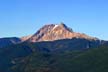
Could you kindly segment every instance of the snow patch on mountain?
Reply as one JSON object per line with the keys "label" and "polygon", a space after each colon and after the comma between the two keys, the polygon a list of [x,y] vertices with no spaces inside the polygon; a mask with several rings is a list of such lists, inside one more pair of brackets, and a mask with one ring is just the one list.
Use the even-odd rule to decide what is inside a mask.
{"label": "snow patch on mountain", "polygon": [[53,30],[59,26],[60,25],[55,25],[53,28]]}

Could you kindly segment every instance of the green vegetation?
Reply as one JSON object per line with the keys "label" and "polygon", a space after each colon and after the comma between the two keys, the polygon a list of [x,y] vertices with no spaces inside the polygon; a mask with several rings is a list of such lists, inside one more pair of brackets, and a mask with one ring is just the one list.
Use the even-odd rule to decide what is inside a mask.
{"label": "green vegetation", "polygon": [[61,53],[54,54],[49,52],[48,53],[46,52],[41,52],[39,53],[35,52],[28,56],[23,59],[24,61],[15,65],[16,66],[12,66],[11,69],[15,72],[108,72],[108,47],[106,46],[99,46],[101,47],[91,49],[84,51],[69,51]]}
{"label": "green vegetation", "polygon": [[[96,47],[99,46],[99,41],[90,41],[83,39],[73,39],[71,40],[67,39],[65,40],[61,40],[45,42],[41,42],[33,43],[26,42],[14,45],[12,45],[2,48],[0,48],[0,72],[108,72],[108,46],[104,46]],[[90,48],[86,48],[87,46],[88,44]]]}

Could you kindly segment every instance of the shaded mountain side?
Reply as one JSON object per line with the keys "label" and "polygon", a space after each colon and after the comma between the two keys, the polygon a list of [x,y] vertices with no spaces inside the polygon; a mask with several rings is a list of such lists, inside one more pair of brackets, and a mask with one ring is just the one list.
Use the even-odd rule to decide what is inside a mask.
{"label": "shaded mountain side", "polygon": [[38,53],[35,52],[28,56],[23,59],[24,61],[25,62],[18,63],[12,67],[10,68],[15,72],[108,72],[108,46],[101,46],[97,48],[88,49],[87,51],[76,51],[78,50],[73,51],[65,52],[57,54],[45,53],[42,52]]}
{"label": "shaded mountain side", "polygon": [[104,41],[103,45],[107,46],[108,45],[108,41]]}
{"label": "shaded mountain side", "polygon": [[14,44],[20,43],[21,41],[21,39],[16,37],[12,37],[8,38],[0,38],[0,48]]}
{"label": "shaded mountain side", "polygon": [[37,47],[39,47],[37,48],[41,50],[48,49],[50,51],[55,52],[59,52],[71,50],[85,50],[86,49],[98,47],[98,46],[103,44],[105,41],[97,40],[89,40],[80,38],[76,39],[78,38],[74,38],[72,39],[65,39],[61,40],[49,41],[45,42],[47,41],[43,42],[37,42],[32,44]]}

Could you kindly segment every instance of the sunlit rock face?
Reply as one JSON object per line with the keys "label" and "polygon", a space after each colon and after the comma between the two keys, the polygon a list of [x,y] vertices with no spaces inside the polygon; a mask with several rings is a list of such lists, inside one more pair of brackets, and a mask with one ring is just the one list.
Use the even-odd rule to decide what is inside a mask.
{"label": "sunlit rock face", "polygon": [[67,27],[64,23],[59,23],[61,24],[49,24],[44,26],[39,30],[32,36],[28,39],[28,41],[33,42],[47,41],[51,41],[63,39],[67,39],[78,38],[82,38],[92,40],[93,39],[94,40],[98,38],[91,37],[85,34],[78,33],[74,32],[71,28]]}
{"label": "sunlit rock face", "polygon": [[32,35],[27,35],[29,36],[24,36],[20,38],[22,42],[23,42],[29,39]]}

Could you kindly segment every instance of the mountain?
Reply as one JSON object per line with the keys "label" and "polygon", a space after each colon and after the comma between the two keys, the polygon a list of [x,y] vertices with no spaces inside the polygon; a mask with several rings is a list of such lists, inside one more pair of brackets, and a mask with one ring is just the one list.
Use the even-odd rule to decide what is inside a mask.
{"label": "mountain", "polygon": [[33,42],[47,41],[51,41],[63,39],[67,39],[78,38],[82,38],[92,40],[97,40],[97,38],[88,36],[89,35],[74,32],[73,31],[72,29],[68,27],[63,23],[59,24],[51,24],[43,26],[40,30],[39,30],[32,36],[28,39],[28,41]]}
{"label": "mountain", "polygon": [[20,38],[18,37],[10,37],[4,38],[0,38],[0,48],[4,47],[15,44],[21,43],[29,39],[32,35],[27,35],[29,36],[24,36]]}
{"label": "mountain", "polygon": [[79,33],[74,32],[71,28],[67,27],[64,23],[59,23],[61,24],[52,24],[46,25],[39,29],[35,34],[26,36],[20,38],[16,37],[4,38],[0,38],[0,48],[3,47],[14,44],[20,43],[25,41],[32,42],[38,42],[47,41],[51,41],[65,39],[80,38],[91,40],[99,40],[97,38],[93,37],[91,37],[85,34]]}
{"label": "mountain", "polygon": [[20,38],[16,37],[12,37],[4,38],[0,38],[0,48],[4,47],[15,44],[21,43],[29,39],[32,35],[27,35],[29,36],[24,36]]}
{"label": "mountain", "polygon": [[[61,23],[62,24],[52,24],[43,26],[43,27],[34,34],[29,36],[25,36],[20,38],[15,37],[9,38],[1,38],[0,41],[0,46],[3,48],[0,48],[0,72],[95,72],[99,67],[101,71],[106,68],[106,72],[108,71],[107,68],[107,61],[106,63],[107,58],[106,57],[107,55],[108,41],[101,40],[94,37],[89,36],[85,34],[79,33],[74,32],[71,28],[67,27],[65,24]],[[83,56],[84,54],[84,58]],[[104,62],[102,62],[103,60]],[[100,65],[99,63],[100,61]],[[101,65],[102,63],[102,67]],[[96,67],[97,65],[98,67]],[[104,66],[105,68],[103,68]],[[103,72],[105,72],[104,70]],[[94,70],[91,70],[92,69]]]}
{"label": "mountain", "polygon": [[10,45],[20,43],[21,41],[21,39],[16,37],[12,37],[8,38],[0,38],[0,48]]}

